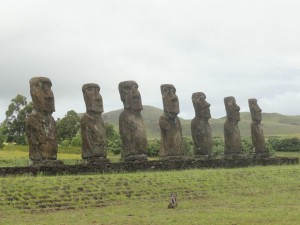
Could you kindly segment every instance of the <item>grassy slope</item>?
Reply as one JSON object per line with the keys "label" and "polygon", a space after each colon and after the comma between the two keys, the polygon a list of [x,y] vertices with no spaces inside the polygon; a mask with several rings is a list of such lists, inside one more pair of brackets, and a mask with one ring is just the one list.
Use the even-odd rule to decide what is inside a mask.
{"label": "grassy slope", "polygon": [[[295,166],[278,166],[230,169],[215,169],[195,170],[114,174],[101,174],[80,176],[32,177],[27,176],[0,178],[0,224],[118,224],[209,224],[300,224],[300,165]],[[172,191],[177,193],[179,206],[174,209],[167,209],[169,195]]]}
{"label": "grassy slope", "polygon": [[[279,135],[281,136],[285,135],[298,136],[300,135],[300,116],[287,116],[275,113],[263,113],[263,118],[264,132],[266,136],[275,136]],[[147,130],[147,134],[149,139],[153,139],[155,138],[159,139],[160,135],[158,121],[163,112],[162,110],[151,106],[144,106],[144,110],[142,111],[142,115],[144,119]],[[250,136],[250,131],[251,117],[249,112],[241,112],[241,120],[239,124],[240,131],[242,136]],[[221,118],[219,119],[211,119],[210,123],[212,130],[213,136],[223,137],[223,126],[226,118]],[[119,115],[122,110],[117,110],[112,112],[104,113],[103,116],[104,121],[112,124],[118,129],[118,119]],[[187,120],[181,119],[183,130],[183,136],[190,136],[191,134],[190,128],[191,120]]]}

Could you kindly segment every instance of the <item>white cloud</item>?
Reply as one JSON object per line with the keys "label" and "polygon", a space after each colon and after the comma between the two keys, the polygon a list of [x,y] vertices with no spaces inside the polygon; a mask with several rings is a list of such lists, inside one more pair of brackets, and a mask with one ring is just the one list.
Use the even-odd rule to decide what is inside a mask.
{"label": "white cloud", "polygon": [[264,108],[261,107],[263,111],[268,112],[281,112],[282,114],[291,115],[299,115],[299,111],[297,110],[299,102],[300,102],[300,92],[287,92],[279,95],[275,95],[270,98],[262,98],[259,100],[259,104],[263,106]]}
{"label": "white cloud", "polygon": [[88,82],[94,82],[100,85],[103,98],[105,112],[122,107],[118,91],[118,83],[125,80],[136,80],[140,87],[143,103],[161,108],[160,84],[171,83],[175,85],[180,102],[181,115],[190,118],[194,115],[191,99],[192,92],[204,91],[210,103],[213,117],[225,116],[223,98],[230,95],[235,96],[242,110],[248,111],[248,98],[257,98],[263,111],[290,114],[300,114],[300,108],[294,107],[295,101],[299,99],[286,97],[285,104],[277,104],[279,96],[297,94],[300,89],[300,28],[299,1],[281,0],[224,1],[220,0],[204,1],[168,1],[164,0],[146,1],[141,0],[117,1],[112,0],[102,1],[73,1],[69,0],[57,1],[17,1],[1,0],[0,5],[0,71],[1,75],[0,90],[0,121],[5,117],[4,113],[11,99],[18,94],[22,94],[29,98],[29,79],[34,76],[47,76],[52,80],[57,112],[53,113],[55,117],[62,117],[70,109],[83,113],[85,109],[80,86]]}

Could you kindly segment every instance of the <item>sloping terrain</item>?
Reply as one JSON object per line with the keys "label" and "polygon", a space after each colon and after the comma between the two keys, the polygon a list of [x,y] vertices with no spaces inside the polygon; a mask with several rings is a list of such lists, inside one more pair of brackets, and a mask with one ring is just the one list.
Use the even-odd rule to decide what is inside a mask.
{"label": "sloping terrain", "polygon": [[[294,136],[298,136],[300,133],[300,116],[288,116],[275,113],[262,113],[263,118],[262,123],[264,127],[264,134],[267,136],[281,136],[285,135]],[[160,135],[159,124],[158,126],[159,117],[163,114],[162,110],[155,107],[149,106],[144,106],[142,113],[147,131],[148,138],[151,139],[158,138],[159,140]],[[241,135],[247,137],[251,135],[250,127],[251,123],[251,116],[249,112],[240,112],[241,120],[239,124]],[[212,130],[213,136],[223,137],[223,126],[225,121],[225,117],[218,119],[211,119],[209,120]],[[103,114],[103,118],[105,122],[112,124],[118,129],[118,120],[119,116],[123,109],[112,111]],[[187,120],[180,118],[181,120],[183,131],[183,136],[191,136],[191,132],[190,128],[191,120]]]}

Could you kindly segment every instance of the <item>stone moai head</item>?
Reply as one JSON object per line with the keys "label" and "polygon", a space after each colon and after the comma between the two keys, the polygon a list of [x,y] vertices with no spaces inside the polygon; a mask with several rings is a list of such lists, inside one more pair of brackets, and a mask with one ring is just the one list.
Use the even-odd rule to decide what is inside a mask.
{"label": "stone moai head", "polygon": [[228,120],[229,119],[231,119],[236,121],[240,121],[240,115],[239,110],[240,112],[240,108],[236,103],[236,101],[234,97],[233,96],[229,96],[224,98],[225,107]]}
{"label": "stone moai head", "polygon": [[262,120],[262,116],[261,112],[262,112],[261,108],[259,107],[257,103],[257,99],[248,99],[249,106],[251,114],[252,120],[252,121],[256,122],[260,122]]}
{"label": "stone moai head", "polygon": [[175,118],[180,112],[179,107],[179,102],[178,98],[176,94],[176,88],[171,84],[165,84],[161,85],[161,92],[162,96],[163,104],[164,111],[167,116],[171,118]]}
{"label": "stone moai head", "polygon": [[33,104],[33,108],[37,111],[44,112],[52,114],[55,110],[54,101],[54,97],[53,93],[51,89],[52,84],[50,80],[51,79],[49,79],[45,77],[35,77],[30,80],[30,93],[32,98]]}
{"label": "stone moai head", "polygon": [[91,113],[102,114],[104,110],[103,109],[103,102],[102,97],[99,92],[100,92],[100,88],[98,84],[92,83],[87,83],[89,84],[85,84],[82,86],[82,90],[84,98],[84,99],[86,106],[86,112]]}
{"label": "stone moai head", "polygon": [[129,109],[135,111],[139,111],[143,110],[143,109],[140,92],[139,92],[138,88],[138,84],[134,81],[125,81],[119,83],[119,90],[120,96],[124,106],[124,109]]}
{"label": "stone moai head", "polygon": [[206,100],[206,95],[204,93],[200,92],[197,92],[192,94],[192,100],[195,111],[196,116],[203,118],[207,118],[207,119],[211,118],[210,109],[210,105]]}

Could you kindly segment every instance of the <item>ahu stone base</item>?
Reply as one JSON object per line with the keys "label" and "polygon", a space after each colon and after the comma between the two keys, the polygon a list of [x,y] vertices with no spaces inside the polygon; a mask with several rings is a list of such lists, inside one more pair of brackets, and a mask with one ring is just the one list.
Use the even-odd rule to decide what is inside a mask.
{"label": "ahu stone base", "polygon": [[191,169],[214,168],[233,168],[255,166],[280,165],[288,165],[299,164],[299,158],[283,157],[273,157],[269,158],[245,158],[223,159],[197,159],[175,160],[158,160],[139,162],[140,161],[128,162],[121,162],[113,163],[105,162],[102,164],[89,164],[67,165],[57,165],[55,166],[45,165],[22,167],[0,167],[0,176],[17,175],[29,174],[30,175],[37,175],[41,173],[45,175],[77,174],[106,173],[130,172],[143,171],[159,171],[178,170]]}

